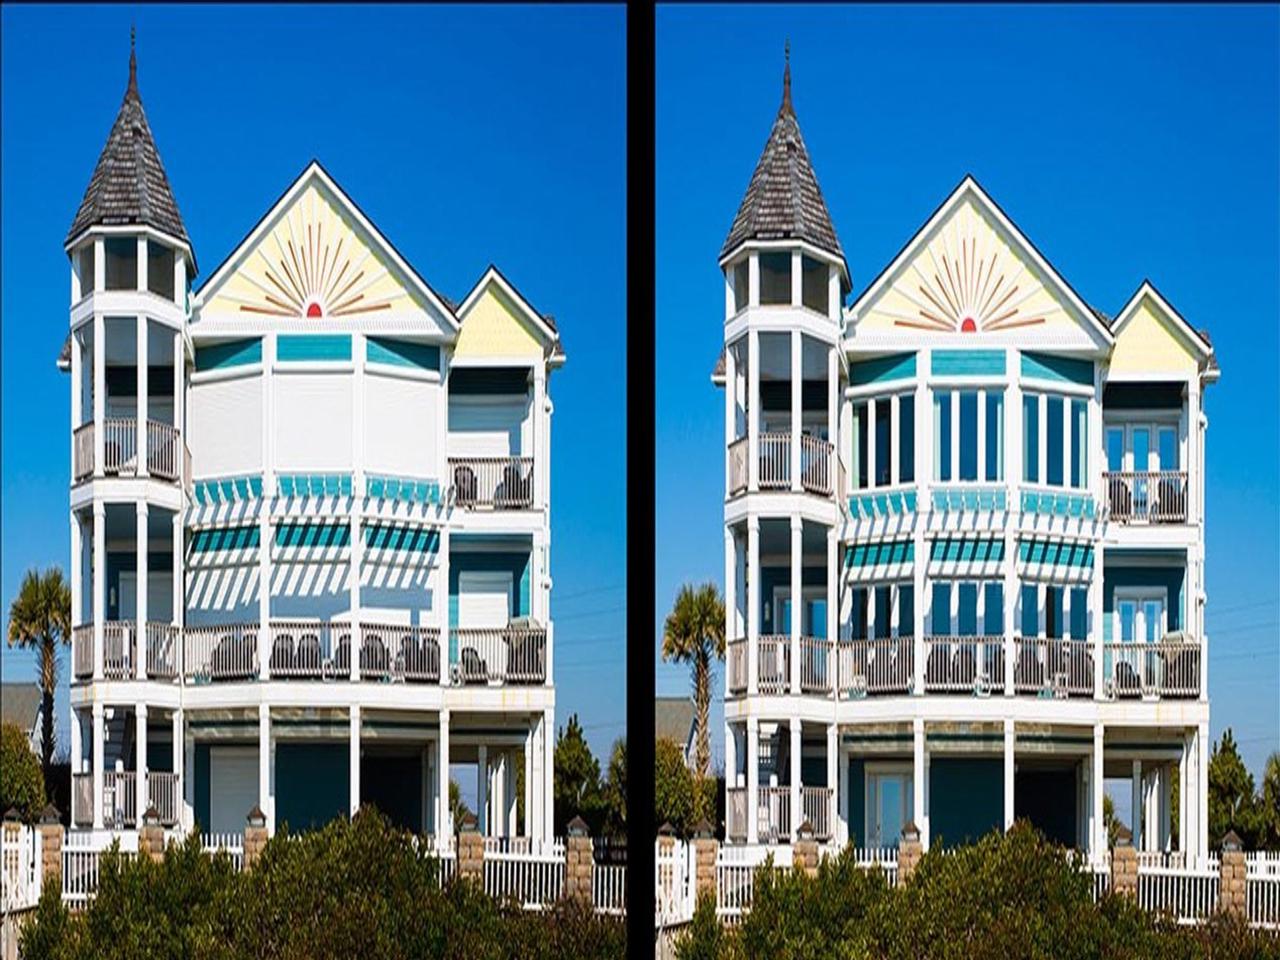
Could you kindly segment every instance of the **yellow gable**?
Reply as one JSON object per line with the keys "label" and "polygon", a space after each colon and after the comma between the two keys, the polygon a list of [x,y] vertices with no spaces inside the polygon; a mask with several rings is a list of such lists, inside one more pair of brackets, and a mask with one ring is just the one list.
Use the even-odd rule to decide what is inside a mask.
{"label": "yellow gable", "polygon": [[344,208],[313,179],[276,218],[275,225],[247,250],[238,254],[238,265],[219,285],[202,307],[202,313],[247,318],[280,318],[354,320],[384,316],[426,315],[420,299],[400,282],[397,270],[366,236]]}
{"label": "yellow gable", "polygon": [[858,323],[859,330],[894,332],[926,331],[944,334],[971,333],[980,338],[984,334],[1027,328],[1039,331],[1076,330],[1075,315],[1032,259],[970,193],[927,235],[863,311]]}
{"label": "yellow gable", "polygon": [[1153,300],[1150,295],[1144,295],[1129,317],[1118,328],[1110,362],[1110,376],[1174,375],[1193,376],[1199,370],[1199,362],[1195,353],[1176,329],[1175,324]]}
{"label": "yellow gable", "polygon": [[489,284],[461,318],[462,322],[455,349],[455,357],[544,357],[544,349],[537,333],[515,304],[510,301],[494,283]]}

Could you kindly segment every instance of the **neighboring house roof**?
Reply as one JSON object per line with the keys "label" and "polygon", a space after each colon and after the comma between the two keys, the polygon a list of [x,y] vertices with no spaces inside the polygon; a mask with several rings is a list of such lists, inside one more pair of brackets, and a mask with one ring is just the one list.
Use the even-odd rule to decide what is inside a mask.
{"label": "neighboring house roof", "polygon": [[694,703],[687,697],[657,697],[655,703],[655,740],[666,738],[675,741],[688,753],[692,738],[694,719]]}
{"label": "neighboring house roof", "polygon": [[131,48],[129,78],[124,99],[65,240],[68,245],[91,226],[146,224],[191,246],[189,239],[148,123],[138,91],[136,73],[136,54]]}
{"label": "neighboring house roof", "polygon": [[5,723],[14,723],[26,732],[30,733],[34,730],[38,721],[41,702],[41,692],[38,684],[30,683],[7,682],[0,685],[0,719]]}
{"label": "neighboring house roof", "polygon": [[784,77],[782,102],[767,141],[720,254],[722,260],[743,243],[752,240],[801,239],[843,260],[844,256],[806,148],[791,101],[789,55]]}

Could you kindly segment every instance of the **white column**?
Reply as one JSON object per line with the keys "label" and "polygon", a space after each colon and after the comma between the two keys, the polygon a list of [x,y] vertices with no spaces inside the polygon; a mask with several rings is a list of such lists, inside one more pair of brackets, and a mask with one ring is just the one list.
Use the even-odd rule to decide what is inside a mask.
{"label": "white column", "polygon": [[104,821],[103,798],[104,770],[104,743],[105,739],[104,720],[104,704],[100,701],[95,700],[92,705],[92,754],[93,826],[96,831],[102,829]]}
{"label": "white column", "polygon": [[802,281],[803,277],[802,268],[802,253],[798,250],[792,250],[791,255],[791,269],[790,273],[791,283],[791,306],[798,307],[802,306],[803,294]]}
{"label": "white column", "polygon": [[[920,834],[922,844],[927,850],[929,845],[927,825],[928,811],[927,805],[926,761],[926,748],[924,720],[918,717],[913,720],[913,819]],[[885,842],[887,838],[881,838],[881,843]]]}
{"label": "white column", "polygon": [[523,808],[524,812],[523,837],[532,837],[533,809],[533,759],[532,755],[533,735],[533,729],[532,725],[525,731],[523,747]]}
{"label": "white column", "polygon": [[353,704],[349,711],[349,812],[352,817],[359,811],[361,800],[361,733],[362,715],[360,705]]}
{"label": "white column", "polygon": [[[827,640],[826,645],[830,664],[837,664],[836,649],[839,637],[839,628],[838,621],[840,609],[839,598],[839,578],[838,529],[834,525],[827,529],[826,636]],[[834,685],[839,680],[829,668],[828,675]]]}
{"label": "white column", "polygon": [[194,824],[195,780],[195,746],[194,735],[188,727],[183,732],[183,738],[181,742],[183,750],[182,796],[183,800],[182,812],[184,829],[190,830]]}
{"label": "white column", "polygon": [[790,675],[790,691],[797,696],[801,691],[800,681],[801,673],[801,630],[803,614],[803,585],[802,572],[803,550],[803,519],[795,515],[791,519],[790,596],[790,644],[791,652]]}
{"label": "white column", "polygon": [[182,801],[185,795],[186,777],[184,759],[184,732],[183,713],[181,708],[175,708],[171,715],[172,730],[171,739],[171,768],[174,775],[173,798],[179,829],[188,829]]}
{"label": "white column", "polygon": [[1197,799],[1197,834],[1195,839],[1197,855],[1201,864],[1208,855],[1208,774],[1210,755],[1210,746],[1209,727],[1207,721],[1200,724],[1197,736],[1198,749],[1196,779]]}
{"label": "white column", "polygon": [[1136,758],[1132,763],[1130,809],[1132,844],[1135,850],[1144,850],[1142,824],[1144,808],[1142,760]]}
{"label": "white column", "polygon": [[758,842],[758,825],[759,815],[758,810],[759,794],[758,785],[759,763],[759,720],[751,715],[747,720],[746,749],[746,782],[747,842],[752,845]]}
{"label": "white column", "polygon": [[[183,507],[173,513],[172,522],[172,611],[172,623],[181,627],[185,622],[185,556]],[[180,672],[184,667],[183,661],[184,657],[183,644],[179,642],[178,654]]]}
{"label": "white column", "polygon": [[799,330],[793,330],[790,337],[791,397],[791,418],[790,471],[791,489],[798,492],[802,490],[801,477],[801,452],[800,448],[802,427],[803,345],[803,336]]}
{"label": "white column", "polygon": [[[269,665],[271,641],[269,628],[272,570],[272,529],[270,511],[272,500],[278,493],[273,446],[274,424],[274,371],[277,341],[273,335],[264,335],[262,339],[263,429],[263,493],[259,505],[259,525],[260,541],[258,559],[259,581],[259,622],[258,639],[259,679],[266,680],[270,677]],[[357,651],[352,651],[352,659],[358,659]]]}
{"label": "white column", "polygon": [[93,623],[94,633],[93,680],[98,681],[103,680],[104,650],[104,626],[106,614],[106,557],[105,534],[106,504],[100,501],[95,500],[93,507],[94,524],[93,529],[93,541],[94,545],[92,561],[93,595]]}
{"label": "white column", "polygon": [[71,545],[70,568],[71,622],[73,627],[83,624],[83,538],[83,528],[78,511],[72,510],[70,514]]}
{"label": "white column", "polygon": [[839,839],[839,832],[837,826],[839,805],[838,798],[844,794],[836,791],[836,783],[838,776],[838,726],[833,723],[828,725],[826,733],[826,786],[829,791],[828,798],[828,810],[827,814],[829,827],[833,838]]}
{"label": "white column", "polygon": [[1089,598],[1091,622],[1090,636],[1093,640],[1093,669],[1094,699],[1100,701],[1105,699],[1105,684],[1104,663],[1105,647],[1104,643],[1105,629],[1104,592],[1105,580],[1104,541],[1100,535],[1093,543],[1094,551],[1094,564],[1089,585]]}
{"label": "white column", "polygon": [[760,617],[760,572],[759,519],[754,516],[748,516],[748,539],[746,565],[748,608],[746,614],[748,641],[748,695],[755,696],[758,692],[758,680]]}
{"label": "white column", "polygon": [[736,741],[731,723],[727,721],[724,724],[724,765],[726,789],[732,789],[739,786],[737,770]]}
{"label": "white column", "polygon": [[534,476],[535,480],[533,494],[535,507],[542,508],[549,504],[547,479],[550,475],[543,469],[549,466],[549,435],[550,419],[546,409],[546,372],[543,364],[539,363],[533,367],[532,374],[533,387],[532,452],[535,458]]}
{"label": "white column", "polygon": [[1006,831],[1012,827],[1015,817],[1015,727],[1013,719],[1005,718],[1004,723],[1003,783],[1004,789],[1004,827]]}
{"label": "white column", "polygon": [[[759,331],[750,328],[748,335],[748,489],[753,492],[759,489],[759,458],[760,378],[759,374],[760,358]],[[754,267],[756,257],[752,256],[752,263]]]}
{"label": "white column", "polygon": [[[726,526],[724,532],[725,565],[724,570],[724,603],[726,620],[725,625],[725,635],[727,642],[740,638],[737,629],[737,550],[736,539],[732,526]],[[728,674],[726,670],[726,694],[728,691]]]}
{"label": "white column", "polygon": [[[137,476],[144,477],[148,475],[147,452],[147,423],[149,408],[149,393],[148,322],[145,316],[137,316],[136,321],[137,377],[137,405],[136,428]],[[144,260],[141,255],[139,260],[140,282],[145,287]],[[145,247],[145,240],[140,240],[140,247]]]}
{"label": "white column", "polygon": [[828,351],[827,375],[828,393],[828,440],[832,445],[831,452],[830,479],[833,492],[838,502],[845,492],[840,483],[840,474],[841,448],[838,419],[838,392],[839,384],[838,365],[836,349],[832,346]]}
{"label": "white column", "polygon": [[542,784],[544,812],[544,824],[543,837],[549,841],[554,837],[554,794],[553,783],[554,761],[554,742],[555,734],[553,710],[549,708],[544,712],[543,731],[543,780]]}
{"label": "white column", "polygon": [[438,837],[443,838],[452,837],[454,831],[451,812],[449,807],[450,765],[450,710],[446,708],[439,711],[439,736],[436,754],[437,808],[436,824]]}
{"label": "white column", "polygon": [[1106,828],[1103,821],[1104,773],[1104,725],[1098,722],[1093,729],[1092,766],[1090,781],[1092,794],[1091,813],[1092,833],[1090,847],[1090,857],[1096,861],[1107,851],[1107,841]]}
{"label": "white column", "polygon": [[1172,764],[1167,763],[1161,767],[1159,783],[1159,793],[1160,849],[1167,852],[1172,849],[1171,812],[1172,808]]}
{"label": "white column", "polygon": [[[105,405],[106,393],[105,370],[106,337],[105,318],[100,314],[95,312],[93,320],[93,392],[92,390],[94,429],[94,476],[98,478],[104,477],[105,455]],[[102,252],[101,244],[98,245],[98,255]]]}
{"label": "white column", "polygon": [[275,829],[274,806],[271,788],[271,763],[272,755],[270,707],[263,702],[259,707],[258,784],[258,806],[266,816],[269,832],[273,834]]}
{"label": "white column", "polygon": [[350,679],[357,680],[359,675],[360,648],[362,644],[362,631],[360,624],[362,617],[361,582],[360,582],[363,558],[363,545],[362,522],[359,505],[362,501],[361,485],[357,485],[350,521],[349,587],[349,598],[351,625]]}
{"label": "white column", "polygon": [[75,431],[83,423],[83,412],[82,407],[83,393],[82,348],[80,331],[73,329],[71,333],[70,368],[71,391],[70,406],[70,434],[72,474],[72,482],[75,483],[76,457],[76,442]]}
{"label": "white column", "polygon": [[[850,794],[849,773],[849,763],[844,751],[840,750],[837,756],[838,770],[838,792],[836,798],[836,818],[835,822],[837,843],[843,847],[850,842],[851,825],[848,819],[848,814]],[[861,834],[864,825],[856,825],[855,829]],[[860,836],[861,841],[866,844],[866,836]]]}
{"label": "white column", "polygon": [[792,843],[797,839],[799,826],[804,817],[802,798],[801,778],[802,726],[798,719],[793,718],[789,723],[790,741],[790,799],[791,813],[790,832]]}
{"label": "white column", "polygon": [[[173,390],[174,426],[179,432],[179,437],[184,451],[188,445],[185,430],[185,350],[182,331],[175,331],[173,337],[173,373],[174,383]],[[186,457],[180,452],[177,464],[179,472],[180,488],[184,489],[191,478],[186,475]],[[183,263],[182,257],[178,256],[176,262]]]}
{"label": "white column", "polygon": [[137,806],[136,815],[138,824],[149,806],[147,730],[148,709],[146,703],[140,703],[135,706],[135,742],[136,800]]}
{"label": "white column", "polygon": [[1189,839],[1192,835],[1189,822],[1190,814],[1190,806],[1187,802],[1190,788],[1191,762],[1188,735],[1184,733],[1181,752],[1178,763],[1179,777],[1179,791],[1178,795],[1179,819],[1178,850],[1184,853],[1188,851]]}
{"label": "white column", "polygon": [[84,773],[84,764],[81,722],[82,724],[81,712],[73,708],[71,712],[70,733],[70,767],[72,775]]}
{"label": "white column", "polygon": [[450,578],[450,529],[446,521],[439,529],[436,558],[435,595],[440,597],[437,614],[441,640],[441,664],[439,682],[442,687],[450,684],[451,662],[451,652],[453,648],[452,627],[449,610]]}
{"label": "white column", "polygon": [[[736,438],[736,358],[733,344],[725,344],[725,382],[724,386],[725,398],[724,424],[725,436],[725,497],[730,495],[732,471],[729,447]],[[730,284],[730,297],[732,293]]]}
{"label": "white column", "polygon": [[139,680],[145,680],[147,676],[147,629],[149,554],[148,504],[143,500],[136,503],[136,645],[136,675]]}
{"label": "white column", "polygon": [[489,799],[489,768],[488,753],[486,744],[480,744],[478,748],[478,756],[476,772],[477,808],[478,829],[482,836],[489,836],[489,813],[488,809]]}

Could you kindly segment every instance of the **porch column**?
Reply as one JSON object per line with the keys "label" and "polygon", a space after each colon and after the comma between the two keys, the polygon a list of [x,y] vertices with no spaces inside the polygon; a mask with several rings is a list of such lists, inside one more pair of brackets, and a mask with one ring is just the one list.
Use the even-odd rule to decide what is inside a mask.
{"label": "porch column", "polygon": [[135,754],[136,790],[136,823],[141,824],[142,818],[149,805],[147,730],[148,722],[148,706],[144,703],[138,703],[135,708],[135,732],[136,750]]}
{"label": "porch column", "polygon": [[[269,668],[271,643],[269,624],[270,620],[270,605],[272,574],[271,542],[272,536],[269,501],[265,499],[267,495],[266,479],[264,476],[264,498],[260,503],[259,528],[258,575],[259,605],[258,614],[260,627],[257,631],[258,676],[263,680],[269,679],[271,673]],[[265,814],[267,808],[262,807]]]}
{"label": "porch column", "polygon": [[488,792],[489,766],[487,746],[481,743],[478,748],[477,772],[476,785],[478,830],[482,836],[489,836]]}
{"label": "porch column", "polygon": [[[83,421],[83,391],[82,346],[80,330],[73,330],[71,334],[70,367],[71,390],[70,413],[71,453],[70,460],[72,471],[71,481],[75,482],[77,475],[77,446],[75,432]],[[73,271],[73,283],[76,275]]]}
{"label": "porch column", "polygon": [[[185,591],[184,586],[185,570],[184,526],[183,507],[174,512],[172,519],[172,623],[180,627],[185,624]],[[176,658],[180,679],[185,668],[185,646],[180,632]]]}
{"label": "porch column", "polygon": [[[850,789],[849,778],[849,765],[842,750],[837,755],[839,789],[835,799],[836,807],[836,817],[835,824],[837,840],[841,847],[847,845],[851,839],[851,826],[848,816]],[[865,825],[854,825],[853,829],[860,833]],[[867,841],[867,837],[861,836],[864,846]]]}
{"label": "porch column", "polygon": [[543,731],[543,780],[544,828],[543,837],[549,841],[554,838],[554,787],[553,778],[554,766],[553,762],[555,729],[554,724],[554,711],[549,708],[544,712]]}
{"label": "porch column", "polygon": [[70,733],[70,768],[72,775],[84,773],[82,732],[81,725],[81,711],[72,708],[71,712]]}
{"label": "porch column", "polygon": [[448,523],[443,523],[438,529],[436,560],[437,567],[435,592],[443,601],[439,603],[438,622],[440,641],[440,659],[439,682],[440,686],[447,686],[450,682],[450,676],[454,653],[453,625],[450,620],[450,529]]}
{"label": "porch column", "polygon": [[1141,759],[1135,759],[1132,763],[1131,790],[1130,806],[1131,810],[1131,827],[1132,845],[1135,850],[1145,850],[1142,826],[1144,807],[1144,797],[1142,763]]}
{"label": "porch column", "polygon": [[450,731],[450,711],[446,708],[439,711],[439,736],[437,752],[437,812],[436,821],[438,838],[451,838],[453,834],[452,814],[449,806],[450,780],[450,751],[449,747]]}
{"label": "porch column", "polygon": [[1004,719],[1003,783],[1004,789],[1004,828],[1007,832],[1014,824],[1015,814],[1015,727],[1013,719]]}
{"label": "porch column", "polygon": [[1159,796],[1160,850],[1167,852],[1172,849],[1171,815],[1172,799],[1172,765],[1167,763],[1161,767],[1158,786]]}
{"label": "porch column", "polygon": [[[148,358],[148,322],[146,316],[137,316],[136,321],[137,378],[136,443],[136,475],[140,477],[148,477],[148,466],[147,425],[149,409]],[[140,289],[145,288],[145,255],[140,249],[145,247],[146,241],[140,238],[139,275]]]}
{"label": "porch column", "polygon": [[838,529],[834,525],[827,528],[827,551],[826,555],[827,567],[826,592],[826,654],[828,666],[828,679],[832,686],[833,695],[838,696],[838,674],[834,667],[838,664],[839,616],[840,612],[839,589],[839,556]]}
{"label": "porch column", "polygon": [[533,735],[532,726],[525,732],[523,747],[523,805],[524,817],[522,837],[530,838],[533,834],[531,826],[533,821],[532,812],[533,808],[532,771],[532,751]]}
{"label": "porch column", "polygon": [[799,330],[793,330],[790,337],[791,349],[790,354],[791,379],[790,470],[790,489],[796,492],[802,491],[801,476],[801,462],[802,400],[803,370],[802,366],[803,348],[803,336]]}
{"label": "porch column", "polygon": [[174,776],[173,794],[174,816],[180,829],[187,830],[187,823],[183,803],[186,782],[184,758],[184,750],[183,713],[180,707],[172,711],[171,720],[172,724],[171,745],[171,769]]}
{"label": "porch column", "polygon": [[136,638],[136,675],[139,680],[145,680],[147,676],[147,624],[149,555],[148,557],[149,534],[148,526],[149,508],[145,501],[139,501],[136,505]]}
{"label": "porch column", "polygon": [[737,385],[736,354],[733,344],[725,343],[725,404],[724,419],[725,439],[725,496],[728,497],[732,490],[732,479],[733,473],[729,447],[737,438],[737,422],[736,413]]}
{"label": "porch column", "polygon": [[[180,489],[186,489],[186,485],[191,479],[187,474],[187,468],[185,452],[188,448],[185,430],[185,350],[182,332],[180,330],[173,333],[173,423],[179,434],[179,449],[177,457],[177,465]],[[183,295],[183,287],[174,287],[179,297]],[[183,263],[183,257],[177,256],[175,263]],[[183,281],[185,286],[185,275]]]}
{"label": "porch column", "polygon": [[[359,676],[360,653],[362,645],[361,610],[361,586],[360,582],[363,552],[362,522],[357,508],[350,517],[349,596],[351,627],[351,650],[349,662],[351,680],[357,680]],[[356,487],[356,503],[360,502],[363,491]]]}
{"label": "porch column", "polygon": [[[70,514],[71,547],[70,566],[71,620],[72,627],[81,625],[83,621],[83,544],[84,538],[83,527],[78,510],[72,510]],[[73,678],[75,657],[73,653]]]}
{"label": "porch column", "polygon": [[[927,851],[929,844],[927,823],[926,744],[924,719],[918,717],[913,720],[913,819],[919,831],[922,845]],[[880,838],[883,844],[886,838]]]}
{"label": "porch column", "polygon": [[1197,737],[1198,747],[1196,781],[1198,814],[1197,815],[1197,834],[1195,838],[1196,855],[1201,863],[1208,857],[1208,774],[1210,754],[1209,726],[1207,721],[1200,724]]}
{"label": "porch column", "polygon": [[1089,632],[1093,639],[1093,675],[1094,699],[1100,701],[1105,700],[1104,647],[1104,583],[1105,575],[1104,554],[1105,548],[1103,540],[1100,536],[1093,542],[1094,558],[1094,565],[1089,585],[1089,600],[1092,622]]}
{"label": "porch column", "polygon": [[1184,733],[1183,738],[1182,749],[1179,760],[1179,793],[1178,797],[1179,811],[1179,821],[1178,850],[1187,853],[1189,839],[1192,835],[1189,822],[1190,814],[1190,806],[1187,801],[1189,794],[1191,769],[1189,739],[1188,735]]}
{"label": "porch column", "polygon": [[104,631],[106,612],[106,556],[105,533],[106,504],[96,500],[93,505],[93,515],[94,519],[93,534],[92,576],[93,584],[93,679],[100,682],[103,678],[104,652]]}
{"label": "porch column", "polygon": [[838,417],[838,393],[839,381],[837,352],[835,347],[829,347],[827,354],[827,386],[828,440],[831,444],[830,480],[832,489],[838,502],[845,492],[840,485],[839,465],[840,459],[840,447]]}
{"label": "porch column", "polygon": [[758,692],[758,684],[760,609],[760,549],[759,545],[760,523],[758,517],[748,516],[748,539],[746,563],[746,579],[748,599],[748,608],[746,614],[748,641],[748,695],[755,696]]}
{"label": "porch column", "polygon": [[838,794],[835,788],[838,774],[837,752],[838,748],[838,726],[833,723],[827,726],[826,737],[826,787],[828,791],[827,802],[827,815],[829,839],[837,839],[839,832],[836,826],[838,819]]}
{"label": "porch column", "polygon": [[103,797],[104,773],[104,743],[105,739],[104,722],[104,703],[95,700],[92,705],[92,791],[93,829],[98,830],[102,829],[104,820]]}
{"label": "porch column", "polygon": [[746,782],[747,842],[754,845],[758,842],[758,815],[759,733],[759,720],[751,715],[747,720],[746,753]]}
{"label": "porch column", "polygon": [[724,724],[724,764],[726,789],[736,788],[739,784],[737,778],[737,758],[736,741],[732,724],[726,720]]}
{"label": "porch column", "polygon": [[[189,830],[194,824],[195,780],[195,742],[193,733],[189,727],[183,730],[182,746],[183,750],[182,773],[182,806],[183,828]],[[186,775],[187,770],[191,770],[191,776]]]}
{"label": "porch column", "polygon": [[[737,627],[737,540],[731,526],[726,526],[724,533],[725,560],[724,575],[725,638],[728,643],[739,638]],[[728,692],[728,682],[730,673],[726,669],[726,695]]]}
{"label": "porch column", "polygon": [[803,552],[803,519],[798,516],[793,516],[790,523],[791,541],[790,572],[790,678],[789,689],[794,694],[799,694],[801,690],[801,631],[803,616],[803,579],[802,574]]}
{"label": "porch column", "polygon": [[271,786],[271,722],[269,706],[264,703],[259,705],[258,784],[258,806],[266,816],[269,833],[273,834],[275,827],[274,807]]}
{"label": "porch column", "polygon": [[790,741],[790,802],[791,814],[789,828],[791,842],[794,843],[798,837],[799,826],[804,816],[801,780],[802,725],[798,719],[793,718],[789,723]]}
{"label": "porch column", "polygon": [[[106,337],[105,320],[102,314],[95,312],[93,320],[93,390],[92,394],[94,427],[94,465],[93,474],[96,479],[104,477],[105,459],[105,407],[106,393],[105,370]],[[96,261],[101,262],[102,246],[99,241],[95,254]]]}
{"label": "porch column", "polygon": [[1096,723],[1093,730],[1092,765],[1090,784],[1092,795],[1090,853],[1091,859],[1096,861],[1101,858],[1107,849],[1107,839],[1106,828],[1103,822],[1104,775],[1104,726],[1100,723]]}
{"label": "porch column", "polygon": [[748,334],[748,490],[755,493],[759,488],[759,417],[760,411],[759,392],[759,375],[760,355],[759,332],[752,328]]}
{"label": "porch column", "polygon": [[360,706],[354,704],[350,707],[349,716],[349,812],[352,817],[359,811],[361,799],[361,735],[362,715]]}

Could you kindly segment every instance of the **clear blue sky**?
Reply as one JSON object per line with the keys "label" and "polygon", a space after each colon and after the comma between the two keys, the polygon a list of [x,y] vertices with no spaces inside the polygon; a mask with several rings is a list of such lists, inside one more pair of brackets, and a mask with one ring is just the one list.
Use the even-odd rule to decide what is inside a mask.
{"label": "clear blue sky", "polygon": [[[3,9],[3,573],[0,589],[6,611],[26,567],[68,563],[69,384],[53,364],[68,328],[69,273],[62,243],[119,106],[127,82],[130,18],[137,18],[140,92],[204,277],[228,254],[313,156],[318,158],[423,276],[444,294],[459,300],[493,260],[537,307],[556,316],[569,361],[553,378],[553,612],[556,622],[557,724],[576,710],[603,765],[612,740],[625,731],[625,24],[623,8],[267,7],[6,7]],[[4,679],[32,678],[33,658],[4,650]],[[57,716],[65,735],[67,657]]]}
{"label": "clear blue sky", "polygon": [[[1212,736],[1231,726],[1256,777],[1270,750],[1280,749],[1280,556],[1278,374],[1280,163],[1280,19],[1274,6],[1235,7],[886,7],[660,7],[657,22],[657,482],[657,632],[681,582],[723,579],[723,396],[708,380],[723,341],[723,286],[715,260],[779,106],[784,38],[791,37],[794,106],[858,291],[882,269],[966,173],[970,171],[1088,301],[1113,315],[1147,276],[1195,326],[1209,328],[1222,369],[1222,381],[1208,390],[1207,588]],[[688,670],[659,664],[658,693],[688,692]],[[713,730],[721,740],[722,710],[714,711]]]}

